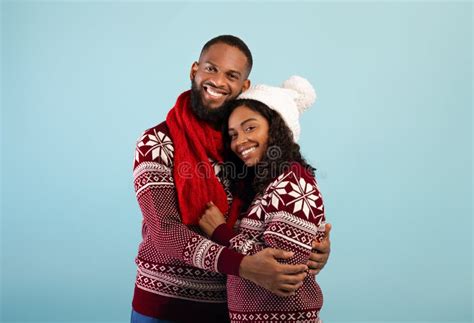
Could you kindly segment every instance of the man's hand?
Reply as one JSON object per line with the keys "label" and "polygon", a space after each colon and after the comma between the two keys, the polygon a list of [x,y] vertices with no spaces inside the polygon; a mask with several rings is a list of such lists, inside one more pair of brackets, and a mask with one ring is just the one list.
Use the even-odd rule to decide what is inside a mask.
{"label": "man's hand", "polygon": [[307,264],[309,268],[309,273],[313,275],[317,275],[325,266],[328,260],[330,252],[330,233],[332,226],[328,222],[325,226],[325,235],[324,239],[320,242],[314,241],[312,245],[313,251],[310,255],[310,257]]}
{"label": "man's hand", "polygon": [[292,257],[294,253],[276,249],[267,248],[251,256],[244,257],[240,265],[239,271],[240,277],[247,279],[277,295],[283,297],[294,295],[295,291],[302,286],[304,278],[307,276],[306,270],[308,269],[306,265],[292,265],[279,263],[275,258],[284,259],[288,259]]}
{"label": "man's hand", "polygon": [[215,229],[220,225],[226,222],[224,216],[217,206],[212,202],[208,202],[206,206],[207,208],[204,214],[200,217],[199,224],[200,228],[210,237],[211,237]]}

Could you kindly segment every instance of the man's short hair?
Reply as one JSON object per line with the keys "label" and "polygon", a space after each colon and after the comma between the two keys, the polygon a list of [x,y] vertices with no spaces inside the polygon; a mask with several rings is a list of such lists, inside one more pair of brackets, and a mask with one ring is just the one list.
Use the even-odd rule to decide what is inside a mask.
{"label": "man's short hair", "polygon": [[202,56],[211,46],[215,44],[222,43],[230,46],[235,47],[241,51],[245,55],[247,60],[248,73],[249,75],[253,65],[253,60],[251,52],[247,45],[239,38],[235,36],[231,35],[220,35],[208,41],[203,47],[200,54]]}

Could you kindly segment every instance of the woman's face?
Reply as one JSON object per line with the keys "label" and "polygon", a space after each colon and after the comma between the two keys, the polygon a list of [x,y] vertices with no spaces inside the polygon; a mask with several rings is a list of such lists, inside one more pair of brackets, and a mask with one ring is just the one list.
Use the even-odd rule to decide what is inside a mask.
{"label": "woman's face", "polygon": [[229,118],[228,123],[228,134],[231,140],[230,147],[233,152],[249,167],[254,166],[263,159],[267,150],[268,142],[269,123],[261,114],[243,105],[234,109]]}

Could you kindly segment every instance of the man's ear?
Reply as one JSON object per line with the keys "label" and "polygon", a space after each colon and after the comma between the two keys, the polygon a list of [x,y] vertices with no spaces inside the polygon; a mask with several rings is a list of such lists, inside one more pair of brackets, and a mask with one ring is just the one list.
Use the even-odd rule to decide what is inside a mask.
{"label": "man's ear", "polygon": [[250,86],[251,85],[251,81],[248,79],[246,79],[243,84],[242,88],[242,92],[246,91]]}
{"label": "man's ear", "polygon": [[190,73],[190,77],[191,81],[194,79],[195,75],[197,72],[199,66],[198,62],[195,61],[192,65],[191,68]]}

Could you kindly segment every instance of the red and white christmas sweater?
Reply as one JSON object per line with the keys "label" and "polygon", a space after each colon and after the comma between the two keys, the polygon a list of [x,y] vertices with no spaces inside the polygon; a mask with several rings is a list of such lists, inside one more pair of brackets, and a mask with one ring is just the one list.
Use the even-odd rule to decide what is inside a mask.
{"label": "red and white christmas sweater", "polygon": [[[142,226],[142,240],[136,257],[137,273],[133,302],[134,310],[148,316],[182,322],[229,322],[226,301],[226,274],[237,275],[243,255],[207,239],[198,226],[187,226],[182,223],[173,176],[173,156],[174,148],[166,121],[144,132],[137,142],[134,165],[134,184],[137,199],[143,215]],[[227,193],[229,204],[231,203],[232,197],[229,191],[229,182],[221,177],[221,165],[213,163],[215,172]]]}
{"label": "red and white christmas sweater", "polygon": [[[321,240],[324,236],[325,215],[323,201],[314,177],[300,163],[292,163],[288,170],[276,178],[265,190],[262,194],[256,196],[245,216],[240,223],[238,233],[234,233],[224,225],[219,226],[213,234],[212,239],[217,242],[241,253],[247,255],[252,255],[265,248],[270,247],[293,251],[295,256],[286,263],[295,264],[306,264],[308,260],[312,249],[311,244],[314,239]],[[249,322],[295,323],[318,322],[323,299],[321,290],[313,275],[307,275],[303,285],[292,297],[279,297],[251,282],[236,276],[228,276],[227,283],[227,295],[230,318],[232,323]]]}

